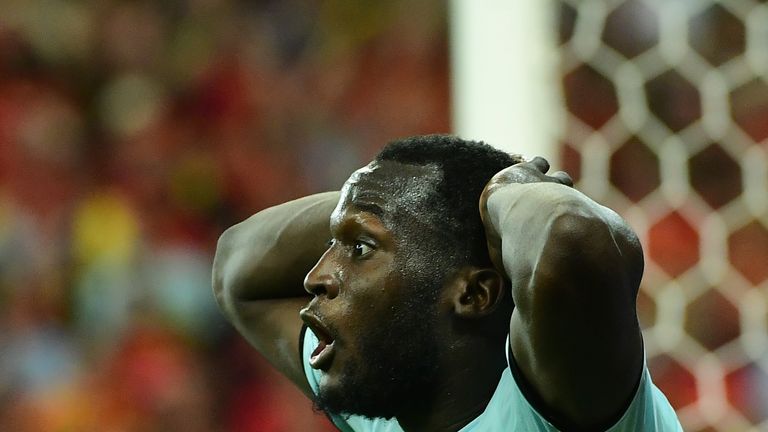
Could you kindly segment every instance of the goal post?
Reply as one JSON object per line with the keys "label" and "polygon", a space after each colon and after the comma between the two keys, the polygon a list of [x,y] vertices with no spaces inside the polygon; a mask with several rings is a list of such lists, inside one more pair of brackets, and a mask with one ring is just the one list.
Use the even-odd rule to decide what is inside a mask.
{"label": "goal post", "polygon": [[538,155],[546,157],[553,165],[557,163],[557,140],[560,135],[562,119],[558,72],[558,54],[556,42],[554,4],[551,0],[451,0],[449,9],[451,52],[453,115],[454,132],[465,138],[482,140],[508,152],[521,154],[529,158]]}

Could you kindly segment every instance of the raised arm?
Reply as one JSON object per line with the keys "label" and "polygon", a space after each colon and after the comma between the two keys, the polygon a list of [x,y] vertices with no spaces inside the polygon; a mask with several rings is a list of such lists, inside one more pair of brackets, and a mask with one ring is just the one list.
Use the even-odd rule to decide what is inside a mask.
{"label": "raised arm", "polygon": [[642,251],[636,235],[618,215],[570,187],[570,181],[563,172],[547,176],[548,164],[542,158],[511,167],[493,177],[481,199],[481,211],[488,236],[489,248],[495,265],[503,269],[510,280],[515,309],[510,322],[510,345],[516,363],[532,391],[531,397],[545,413],[568,428],[589,429],[616,421],[629,403],[642,371],[642,340],[636,316],[635,301],[643,269]]}
{"label": "raised arm", "polygon": [[216,299],[222,311],[239,332],[279,370],[309,395],[310,389],[302,372],[298,343],[302,322],[299,317],[299,310],[310,300],[303,287],[303,279],[327,248],[327,243],[330,238],[329,217],[338,200],[339,192],[328,192],[302,198],[266,209],[225,231],[219,239],[213,267],[213,288]]}

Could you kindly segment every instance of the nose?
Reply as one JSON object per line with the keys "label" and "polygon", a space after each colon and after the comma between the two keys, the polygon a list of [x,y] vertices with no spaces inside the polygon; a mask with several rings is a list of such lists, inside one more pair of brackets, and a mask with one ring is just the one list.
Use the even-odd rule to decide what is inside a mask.
{"label": "nose", "polygon": [[307,274],[304,280],[304,287],[307,292],[317,297],[325,295],[329,299],[333,299],[338,295],[339,287],[339,281],[334,271],[332,256],[332,248],[327,250],[311,270]]}

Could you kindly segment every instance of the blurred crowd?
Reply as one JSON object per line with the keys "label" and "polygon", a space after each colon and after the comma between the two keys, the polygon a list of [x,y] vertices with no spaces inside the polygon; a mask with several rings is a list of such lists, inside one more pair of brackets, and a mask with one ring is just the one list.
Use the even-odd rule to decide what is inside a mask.
{"label": "blurred crowd", "polygon": [[[446,23],[443,2],[368,1],[232,0],[128,1],[4,0],[0,17],[0,431],[298,431],[331,430],[323,416],[313,413],[309,403],[271,370],[220,317],[210,290],[210,268],[217,237],[228,226],[267,206],[313,192],[338,188],[346,176],[392,137],[449,130]],[[298,412],[301,405],[306,415],[286,416],[283,411]]]}

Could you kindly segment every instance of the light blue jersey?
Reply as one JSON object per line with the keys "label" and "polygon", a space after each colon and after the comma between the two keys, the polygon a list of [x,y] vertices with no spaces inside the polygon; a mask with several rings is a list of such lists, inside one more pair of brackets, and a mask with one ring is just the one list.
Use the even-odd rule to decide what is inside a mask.
{"label": "light blue jersey", "polygon": [[[497,387],[484,412],[463,428],[460,432],[502,432],[522,431],[529,432],[538,431],[545,432],[560,431],[539,414],[524,396],[508,366],[501,374]],[[638,389],[625,413],[612,427],[608,428],[606,432],[682,432],[682,428],[674,411],[665,397],[652,381],[648,369],[644,366]],[[397,420],[372,419],[356,416],[340,416],[332,415],[331,419],[342,432],[403,432]],[[308,328],[304,335],[302,360],[305,374],[312,389],[316,394],[323,372],[310,367],[308,361],[319,340]]]}

